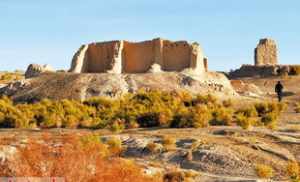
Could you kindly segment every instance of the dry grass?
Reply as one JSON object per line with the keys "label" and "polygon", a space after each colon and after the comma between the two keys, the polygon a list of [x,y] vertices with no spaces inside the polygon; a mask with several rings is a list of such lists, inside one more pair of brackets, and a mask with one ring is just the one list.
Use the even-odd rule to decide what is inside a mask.
{"label": "dry grass", "polygon": [[0,72],[0,84],[5,84],[10,82],[19,80],[24,79],[24,74],[20,71],[16,71],[14,72]]}
{"label": "dry grass", "polygon": [[296,113],[300,113],[300,104],[298,103],[297,103],[294,109]]}
{"label": "dry grass", "polygon": [[183,182],[185,178],[185,174],[183,172],[175,171],[174,172],[170,172],[164,175],[164,182]]}
{"label": "dry grass", "polygon": [[124,150],[122,146],[122,142],[119,138],[115,137],[113,137],[109,138],[106,142],[106,143],[109,147],[109,152],[110,150],[111,155],[118,156],[122,153],[123,149]]}
{"label": "dry grass", "polygon": [[292,177],[299,176],[300,171],[299,164],[296,162],[289,162],[286,169],[288,175]]}
{"label": "dry grass", "polygon": [[264,164],[257,164],[255,170],[256,168],[256,172],[258,176],[258,177],[263,178],[272,178],[274,175],[274,171],[272,167]]}
{"label": "dry grass", "polygon": [[109,157],[110,155],[109,147],[102,143],[95,140],[95,136],[82,139],[72,136],[64,136],[63,139],[57,140],[49,139],[49,136],[44,136],[47,141],[43,140],[30,140],[25,148],[20,148],[18,154],[14,161],[5,162],[0,165],[0,176],[29,176],[36,177],[57,176],[64,177],[67,181],[90,182],[94,181],[101,182],[108,182],[112,181],[117,182],[129,181],[134,182],[141,182],[162,181],[158,178],[145,176],[140,168],[132,162],[130,161],[115,157]]}
{"label": "dry grass", "polygon": [[300,178],[299,174],[300,176],[300,168],[298,163],[294,161],[290,161],[288,164],[286,169],[287,175],[291,177],[291,179],[298,179]]}

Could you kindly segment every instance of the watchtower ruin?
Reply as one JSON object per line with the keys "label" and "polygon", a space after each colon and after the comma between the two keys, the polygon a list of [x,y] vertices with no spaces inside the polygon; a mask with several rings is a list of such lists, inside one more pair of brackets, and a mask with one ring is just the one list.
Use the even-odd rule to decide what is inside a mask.
{"label": "watchtower ruin", "polygon": [[260,40],[259,43],[255,49],[255,66],[270,65],[277,65],[278,63],[277,52],[277,48],[276,43],[274,40],[265,38]]}

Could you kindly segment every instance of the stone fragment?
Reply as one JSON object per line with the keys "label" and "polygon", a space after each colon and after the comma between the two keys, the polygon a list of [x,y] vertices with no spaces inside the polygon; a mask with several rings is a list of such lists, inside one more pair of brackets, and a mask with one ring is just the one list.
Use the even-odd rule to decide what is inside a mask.
{"label": "stone fragment", "polygon": [[30,78],[38,76],[42,73],[47,72],[54,72],[54,70],[51,66],[46,64],[46,65],[30,64],[27,69],[25,73],[25,79]]}
{"label": "stone fragment", "polygon": [[155,63],[155,64],[152,65],[148,72],[151,73],[157,73],[162,72],[161,67],[160,65]]}

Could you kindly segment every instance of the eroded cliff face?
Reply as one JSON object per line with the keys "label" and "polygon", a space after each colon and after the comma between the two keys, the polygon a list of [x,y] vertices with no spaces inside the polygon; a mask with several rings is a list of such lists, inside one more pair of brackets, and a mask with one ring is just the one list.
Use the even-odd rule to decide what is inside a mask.
{"label": "eroded cliff face", "polygon": [[191,69],[197,74],[201,74],[207,70],[204,65],[204,58],[202,50],[198,44],[190,44],[185,41],[180,41],[174,42],[158,38],[148,41],[139,42],[117,41],[103,42],[84,45],[77,51],[73,58],[70,72],[79,73],[147,73],[154,63],[160,65],[162,71],[174,71],[178,72],[187,69]]}

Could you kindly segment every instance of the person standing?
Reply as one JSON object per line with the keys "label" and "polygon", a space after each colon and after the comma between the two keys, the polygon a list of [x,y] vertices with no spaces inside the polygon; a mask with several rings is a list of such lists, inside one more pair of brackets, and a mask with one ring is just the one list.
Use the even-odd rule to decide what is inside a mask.
{"label": "person standing", "polygon": [[281,102],[283,95],[283,88],[284,88],[280,81],[278,81],[275,87],[275,92],[277,93],[278,101]]}

